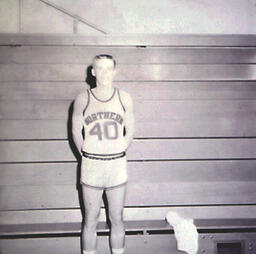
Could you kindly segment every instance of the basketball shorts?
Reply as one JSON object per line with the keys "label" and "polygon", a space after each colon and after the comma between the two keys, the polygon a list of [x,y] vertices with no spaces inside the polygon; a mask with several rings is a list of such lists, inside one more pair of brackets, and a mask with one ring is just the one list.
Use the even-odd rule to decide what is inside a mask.
{"label": "basketball shorts", "polygon": [[123,184],[127,183],[127,163],[126,156],[120,158],[109,160],[98,160],[89,158],[82,156],[81,171],[81,176],[80,183],[93,187],[105,189],[110,188],[116,187]]}

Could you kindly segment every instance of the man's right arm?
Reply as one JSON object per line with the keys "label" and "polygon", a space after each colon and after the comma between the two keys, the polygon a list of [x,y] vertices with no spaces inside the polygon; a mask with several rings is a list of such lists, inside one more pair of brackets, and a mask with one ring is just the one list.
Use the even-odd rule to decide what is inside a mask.
{"label": "man's right arm", "polygon": [[75,100],[73,109],[72,122],[72,133],[74,142],[77,148],[79,153],[81,154],[82,147],[83,143],[82,128],[83,130],[83,112],[86,106],[87,102],[87,94],[85,93],[80,93]]}

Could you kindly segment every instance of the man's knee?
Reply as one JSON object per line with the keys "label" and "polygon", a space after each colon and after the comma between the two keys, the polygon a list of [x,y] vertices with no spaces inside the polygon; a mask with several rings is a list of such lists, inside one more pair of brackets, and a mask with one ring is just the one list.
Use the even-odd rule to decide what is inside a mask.
{"label": "man's knee", "polygon": [[84,228],[91,229],[96,229],[97,224],[99,219],[99,212],[98,214],[94,213],[92,213],[88,212],[85,217]]}
{"label": "man's knee", "polygon": [[114,226],[123,226],[123,219],[122,212],[118,213],[114,213],[110,214],[109,218],[110,216],[111,225]]}

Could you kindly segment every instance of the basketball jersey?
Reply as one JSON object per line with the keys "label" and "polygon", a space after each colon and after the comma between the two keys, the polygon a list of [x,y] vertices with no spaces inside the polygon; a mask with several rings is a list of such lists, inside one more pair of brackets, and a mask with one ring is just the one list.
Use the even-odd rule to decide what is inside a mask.
{"label": "basketball jersey", "polygon": [[88,100],[87,105],[84,111],[84,141],[83,145],[82,150],[90,155],[109,156],[117,155],[124,152],[126,148],[126,143],[124,137],[124,117],[125,109],[122,103],[120,96],[119,90],[115,87],[113,93],[110,99],[104,101],[99,99],[94,95],[93,91],[89,89],[87,90],[88,96]]}

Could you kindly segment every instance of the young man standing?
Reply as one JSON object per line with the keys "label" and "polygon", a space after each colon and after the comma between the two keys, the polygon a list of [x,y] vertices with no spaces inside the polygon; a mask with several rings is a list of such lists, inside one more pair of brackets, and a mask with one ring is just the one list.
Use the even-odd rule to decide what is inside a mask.
{"label": "young man standing", "polygon": [[82,157],[81,170],[81,181],[83,193],[83,199],[85,207],[85,221],[82,234],[82,240],[83,254],[95,254],[97,238],[96,233],[96,228],[100,212],[103,191],[105,191],[108,201],[111,230],[110,240],[111,248],[113,254],[123,254],[125,233],[123,221],[123,210],[125,197],[127,177],[127,169],[125,152],[132,140],[134,129],[133,105],[132,100],[129,94],[112,86],[112,82],[116,72],[116,63],[112,56],[108,55],[98,55],[93,60],[92,75],[96,77],[96,88],[87,90],[77,96],[74,105],[74,110],[72,118],[72,131],[75,144]]}

